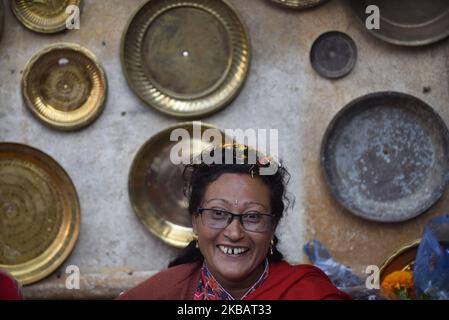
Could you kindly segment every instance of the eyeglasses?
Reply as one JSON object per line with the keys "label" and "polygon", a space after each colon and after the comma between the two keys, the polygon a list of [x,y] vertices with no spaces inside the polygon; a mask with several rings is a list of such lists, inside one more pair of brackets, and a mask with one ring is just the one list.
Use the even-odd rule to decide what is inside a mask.
{"label": "eyeglasses", "polygon": [[270,231],[274,227],[276,217],[270,214],[262,214],[256,211],[252,212],[248,212],[243,214],[235,214],[221,209],[199,208],[198,211],[202,218],[203,223],[207,226],[214,229],[222,229],[226,228],[230,224],[231,224],[234,218],[238,219],[244,230],[252,232],[264,233]]}

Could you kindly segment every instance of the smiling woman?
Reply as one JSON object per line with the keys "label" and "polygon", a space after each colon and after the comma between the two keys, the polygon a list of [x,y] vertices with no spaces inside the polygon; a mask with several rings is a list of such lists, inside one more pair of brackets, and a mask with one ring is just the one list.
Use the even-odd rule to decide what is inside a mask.
{"label": "smiling woman", "polygon": [[242,299],[248,300],[255,299],[273,300],[286,299],[351,299],[346,294],[338,290],[321,270],[311,265],[291,265],[284,261],[276,246],[278,241],[275,235],[276,228],[290,202],[286,194],[286,187],[289,177],[287,170],[281,165],[277,165],[277,171],[271,175],[261,175],[262,168],[270,165],[273,160],[246,146],[232,144],[208,150],[207,159],[215,159],[218,151],[221,155],[220,160],[212,163],[203,161],[185,166],[184,177],[186,182],[185,191],[189,199],[189,212],[191,213],[193,230],[197,238],[184,249],[178,258],[171,262],[168,269],[159,273],[135,288],[121,295],[119,299],[227,300]]}

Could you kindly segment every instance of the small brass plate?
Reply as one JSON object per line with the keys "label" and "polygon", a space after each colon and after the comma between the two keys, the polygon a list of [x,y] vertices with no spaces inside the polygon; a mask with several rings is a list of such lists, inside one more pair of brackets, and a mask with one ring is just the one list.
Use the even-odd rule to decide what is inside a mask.
{"label": "small brass plate", "polygon": [[5,143],[0,143],[0,268],[8,271],[24,285],[36,282],[44,278],[58,268],[69,255],[74,247],[79,233],[80,223],[80,206],[76,190],[69,176],[59,164],[49,156],[40,151],[25,145]]}
{"label": "small brass plate", "polygon": [[66,13],[67,8],[72,5],[76,6],[81,9],[82,0],[11,0],[11,7],[13,12],[17,18],[24,26],[33,31],[41,33],[54,33],[62,31],[66,29],[66,22],[73,14],[72,12]]}
{"label": "small brass plate", "polygon": [[401,271],[408,270],[413,271],[413,265],[415,261],[418,249],[420,242],[420,238],[405,245],[397,250],[389,257],[384,261],[380,269],[380,284],[387,275],[393,272],[397,271]]}
{"label": "small brass plate", "polygon": [[250,43],[248,33],[238,14],[224,0],[188,0],[184,1],[174,0],[152,0],[147,2],[134,14],[124,32],[122,42],[122,64],[124,72],[130,86],[139,97],[149,105],[166,114],[182,118],[192,118],[212,113],[226,106],[239,92],[246,78],[249,69],[250,55]]}
{"label": "small brass plate", "polygon": [[61,130],[75,130],[87,126],[97,118],[103,110],[106,98],[107,86],[106,76],[100,64],[94,55],[86,49],[74,44],[63,43],[54,45],[43,50],[34,56],[28,64],[24,71],[22,81],[22,92],[26,105],[36,116],[48,126]]}
{"label": "small brass plate", "polygon": [[288,8],[295,9],[304,9],[311,8],[317,6],[328,0],[269,0],[274,3]]}
{"label": "small brass plate", "polygon": [[[140,149],[134,159],[129,174],[129,195],[132,206],[137,216],[148,230],[168,244],[177,247],[185,247],[193,238],[193,233],[191,227],[191,219],[188,209],[188,201],[183,192],[183,180],[182,176],[184,164],[173,164],[170,158],[173,146],[178,145],[176,141],[170,141],[170,134],[177,129],[185,129],[190,138],[182,141],[184,147],[190,150],[190,155],[198,155],[213,144],[201,142],[201,138],[194,137],[194,129],[192,121],[175,125],[160,132],[148,140]],[[215,127],[201,123],[201,134],[208,129],[219,129]],[[221,138],[224,139],[224,133]]]}

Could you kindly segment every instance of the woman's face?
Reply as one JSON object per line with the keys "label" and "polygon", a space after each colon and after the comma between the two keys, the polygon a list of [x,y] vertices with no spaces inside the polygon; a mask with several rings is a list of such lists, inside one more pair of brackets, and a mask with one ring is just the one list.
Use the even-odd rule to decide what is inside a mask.
{"label": "woman's face", "polygon": [[[238,283],[242,285],[250,285],[255,282],[260,275],[263,267],[263,262],[268,253],[275,229],[275,225],[270,231],[262,233],[251,232],[244,230],[239,220],[235,218],[225,229],[214,229],[207,226],[203,223],[201,215],[194,214],[192,222],[194,231],[198,238],[199,246],[209,269],[217,280],[225,286]],[[256,211],[263,214],[271,214],[270,197],[270,190],[259,177],[252,178],[250,175],[244,174],[225,173],[207,187],[201,203],[201,208],[213,208],[220,209],[237,214],[242,214]],[[237,254],[228,254],[228,248],[237,249],[244,252]]]}

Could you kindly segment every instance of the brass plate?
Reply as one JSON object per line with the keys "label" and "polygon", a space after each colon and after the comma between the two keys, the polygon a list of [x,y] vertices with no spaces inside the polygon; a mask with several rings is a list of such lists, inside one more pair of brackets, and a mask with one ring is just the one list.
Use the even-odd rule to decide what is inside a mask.
{"label": "brass plate", "polygon": [[279,5],[293,9],[305,9],[314,7],[319,5],[323,3],[328,0],[269,0],[272,2]]}
{"label": "brass plate", "polygon": [[[183,193],[183,181],[182,174],[184,166],[182,164],[176,165],[171,162],[170,155],[172,147],[178,143],[170,141],[170,133],[176,129],[184,129],[189,132],[190,140],[184,141],[188,146],[190,142],[190,155],[200,154],[203,150],[212,145],[203,143],[194,137],[192,121],[172,126],[160,132],[148,140],[140,149],[134,159],[130,171],[128,184],[130,201],[137,216],[148,230],[168,244],[177,247],[185,247],[193,238],[193,233],[191,227],[191,219],[188,210],[188,202]],[[201,123],[201,132],[210,129],[219,129],[213,126]]]}
{"label": "brass plate", "polygon": [[49,47],[36,54],[28,64],[24,71],[22,81],[22,93],[26,104],[33,114],[50,127],[61,130],[75,130],[86,126],[93,122],[103,112],[107,90],[107,79],[102,67],[92,52],[78,45],[65,43],[61,43]]}
{"label": "brass plate", "polygon": [[24,285],[36,282],[44,278],[58,268],[69,255],[74,247],[79,233],[80,223],[80,206],[76,190],[69,176],[59,164],[49,156],[40,151],[25,145],[5,143],[0,143],[0,269],[4,269],[9,272]]}
{"label": "brass plate", "polygon": [[413,265],[415,260],[420,242],[420,238],[405,245],[396,251],[389,257],[384,261],[380,269],[380,283],[382,283],[383,279],[389,274],[395,271],[412,270]]}
{"label": "brass plate", "polygon": [[237,13],[227,2],[220,0],[211,1],[207,0],[152,0],[145,3],[132,17],[123,35],[121,54],[123,70],[130,86],[139,97],[149,105],[166,114],[182,118],[191,118],[201,116],[215,112],[230,103],[240,90],[246,78],[249,69],[250,55],[250,42],[247,30]]}
{"label": "brass plate", "polygon": [[350,0],[351,7],[364,27],[367,17],[366,10],[367,6],[372,5],[378,6],[380,13],[380,29],[369,30],[371,34],[382,40],[396,45],[415,46],[427,45],[443,39],[449,36],[449,1],[445,0],[435,0],[431,1],[425,0],[393,0]]}
{"label": "brass plate", "polygon": [[66,13],[66,8],[71,5],[78,6],[81,10],[82,0],[11,0],[11,7],[13,12],[17,18],[24,26],[33,31],[41,33],[54,33],[62,31],[66,29],[66,22],[69,18],[71,14]]}

